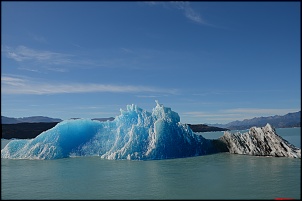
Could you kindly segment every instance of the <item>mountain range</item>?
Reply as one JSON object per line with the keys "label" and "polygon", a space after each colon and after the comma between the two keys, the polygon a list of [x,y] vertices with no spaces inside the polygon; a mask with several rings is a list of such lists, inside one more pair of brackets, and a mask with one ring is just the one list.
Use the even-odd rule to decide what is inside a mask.
{"label": "mountain range", "polygon": [[299,112],[289,113],[287,114],[282,116],[278,115],[265,117],[257,117],[250,119],[246,119],[242,121],[235,121],[225,124],[208,124],[208,125],[222,128],[226,128],[232,130],[241,130],[248,129],[254,126],[259,127],[263,127],[268,123],[274,127],[277,128],[296,127],[300,127],[301,123],[301,111],[297,111]]}
{"label": "mountain range", "polygon": [[[195,124],[197,129],[197,125],[205,127],[206,126],[216,127],[221,128],[225,128],[231,130],[239,130],[248,129],[253,126],[262,127],[268,123],[276,128],[293,127],[300,127],[301,123],[301,111],[297,111],[299,112],[289,113],[282,116],[278,115],[266,117],[257,117],[250,119],[246,119],[242,121],[235,121],[225,124]],[[30,117],[16,118],[1,116],[1,124],[6,124],[29,123],[51,123],[64,121],[58,118],[53,118],[42,116],[34,116]],[[114,117],[107,118],[95,118],[91,120],[105,121],[109,120],[110,121],[114,120]],[[192,128],[194,125],[189,124]],[[72,119],[77,119],[76,117]]]}
{"label": "mountain range", "polygon": [[[267,123],[271,124],[274,128],[291,127],[300,127],[301,121],[301,111],[297,112],[291,113],[281,116],[278,115],[266,117],[256,117],[252,119],[246,119],[242,121],[234,121],[227,124],[187,124],[194,132],[222,131],[229,130],[241,130],[248,129],[254,126],[260,127],[264,127]],[[2,132],[1,137],[5,139],[9,139],[13,138],[24,139],[34,138],[42,132],[47,130],[55,126],[55,125],[64,120],[57,118],[53,118],[42,116],[37,116],[18,118],[13,118],[9,117],[1,116]],[[108,118],[95,118],[91,120],[105,121],[109,120],[110,121],[114,120],[113,116]],[[70,118],[73,119],[79,119],[77,118]]]}
{"label": "mountain range", "polygon": [[19,118],[15,118],[9,117],[1,116],[1,124],[9,124],[26,123],[45,123],[56,122],[60,122],[63,120],[58,118],[53,118],[42,116],[35,116]]}

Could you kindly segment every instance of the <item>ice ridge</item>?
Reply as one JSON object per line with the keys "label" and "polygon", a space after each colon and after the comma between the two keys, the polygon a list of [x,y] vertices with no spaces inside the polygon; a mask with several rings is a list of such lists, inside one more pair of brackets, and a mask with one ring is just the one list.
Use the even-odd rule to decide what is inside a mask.
{"label": "ice ridge", "polygon": [[274,128],[270,124],[266,124],[266,126],[262,127],[251,127],[248,132],[242,134],[241,132],[235,133],[231,133],[226,131],[223,136],[218,139],[224,142],[227,146],[230,153],[250,155],[263,156],[290,157],[288,158],[301,158],[301,150],[287,141],[277,134]]}
{"label": "ice ridge", "polygon": [[133,104],[127,106],[127,110],[120,110],[120,114],[112,121],[101,122],[88,119],[65,120],[59,123],[53,128],[43,132],[35,138],[26,140],[13,140],[6,145],[1,151],[1,158],[20,159],[56,159],[69,157],[92,156],[98,156],[105,159],[151,160],[154,159],[164,159],[186,157],[196,156],[213,153],[217,152],[211,140],[207,140],[200,135],[195,134],[187,124],[181,124],[179,114],[166,107],[156,101],[156,105],[151,112],[142,109]]}

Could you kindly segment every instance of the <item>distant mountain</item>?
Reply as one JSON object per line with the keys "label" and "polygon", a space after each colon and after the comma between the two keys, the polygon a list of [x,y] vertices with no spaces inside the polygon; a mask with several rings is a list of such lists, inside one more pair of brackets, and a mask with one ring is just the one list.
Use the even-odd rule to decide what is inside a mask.
{"label": "distant mountain", "polygon": [[45,131],[54,127],[59,122],[42,122],[38,123],[22,123],[6,124],[2,124],[2,129],[1,138],[6,139],[10,139],[14,138],[21,139],[29,139],[34,138],[38,135]]}
{"label": "distant mountain", "polygon": [[[11,118],[2,116],[2,138],[7,139],[17,138],[20,139],[28,139],[36,137],[38,135],[44,131],[45,131],[52,128],[53,127],[62,120],[58,119],[55,119],[47,117],[43,117],[39,118],[37,117],[15,118]],[[220,131],[224,131],[229,129],[227,129],[209,126],[204,124],[188,124],[188,125],[193,131],[194,132],[199,132]],[[105,121],[110,120],[108,121],[113,121],[115,117],[111,117],[107,118],[95,118],[91,120]],[[72,118],[70,120],[74,120],[80,118]],[[33,122],[35,121],[41,121],[39,122]],[[24,121],[28,121],[29,122],[24,122]]]}
{"label": "distant mountain", "polygon": [[250,119],[246,119],[242,121],[235,121],[225,124],[208,124],[212,126],[217,126],[223,128],[227,128],[231,130],[241,130],[248,129],[254,126],[259,127],[263,127],[268,123],[274,127],[277,128],[296,127],[300,127],[301,125],[301,111],[298,112],[290,113],[282,116],[278,115],[266,117],[257,117]]}
{"label": "distant mountain", "polygon": [[[101,122],[109,120],[110,121],[112,121],[116,118],[112,117],[108,117],[110,118],[94,118],[90,120],[96,120]],[[82,118],[69,118],[72,120],[80,119]]]}
{"label": "distant mountain", "polygon": [[60,122],[63,120],[58,118],[53,118],[41,116],[24,117],[22,118],[13,118],[9,117],[1,116],[1,124],[9,124],[26,123],[47,123],[56,122]]}
{"label": "distant mountain", "polygon": [[95,118],[91,120],[97,120],[102,122],[103,121],[108,121],[106,120],[112,121],[116,118],[113,117],[108,117],[110,118]]}
{"label": "distant mountain", "polygon": [[3,116],[1,116],[1,123],[4,124],[14,124],[21,123],[21,121],[20,121],[16,118],[7,117]]}
{"label": "distant mountain", "polygon": [[[13,118],[9,117],[1,116],[2,124],[2,129],[1,138],[8,139],[16,138],[19,139],[29,139],[34,138],[42,132],[52,128],[57,124],[62,121],[61,119],[48,117],[38,116],[19,118]],[[110,121],[114,120],[113,116],[108,118],[96,118],[91,120],[105,121],[109,120]],[[70,118],[73,119],[80,119],[78,118]]]}
{"label": "distant mountain", "polygon": [[[19,118],[15,118],[9,117],[1,116],[1,123],[4,124],[9,124],[26,123],[51,123],[55,122],[57,123],[63,121],[62,119],[57,118],[53,118],[42,116],[35,116]],[[110,117],[108,118],[94,118],[91,120],[97,120],[102,122],[103,121],[108,121],[106,120],[113,121],[114,119],[114,117]],[[79,118],[69,118],[72,119],[81,119]]]}
{"label": "distant mountain", "polygon": [[188,125],[192,130],[194,132],[203,132],[218,131],[226,131],[230,129],[228,129],[219,127],[209,126],[205,124],[188,124]]}
{"label": "distant mountain", "polygon": [[221,124],[215,123],[217,124],[207,124],[207,125],[215,127],[224,128],[226,128],[226,124]]}

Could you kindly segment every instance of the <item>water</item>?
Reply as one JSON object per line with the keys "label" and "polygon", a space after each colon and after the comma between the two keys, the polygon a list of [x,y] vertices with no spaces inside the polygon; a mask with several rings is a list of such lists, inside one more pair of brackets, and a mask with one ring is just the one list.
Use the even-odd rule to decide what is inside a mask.
{"label": "water", "polygon": [[[1,199],[8,199],[271,199],[282,197],[301,199],[301,159],[269,157],[260,157],[220,153],[218,154],[195,157],[165,160],[139,161],[117,160],[107,160],[96,157],[83,157],[52,160],[21,160],[1,159]],[[277,133],[292,143],[300,143],[301,136],[300,128],[289,128]],[[1,147],[8,141],[1,139]]]}

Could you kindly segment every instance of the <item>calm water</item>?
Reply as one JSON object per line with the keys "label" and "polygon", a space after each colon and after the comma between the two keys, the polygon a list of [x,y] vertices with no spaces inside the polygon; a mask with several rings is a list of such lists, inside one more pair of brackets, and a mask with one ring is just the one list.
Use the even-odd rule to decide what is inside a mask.
{"label": "calm water", "polygon": [[[210,155],[178,159],[145,161],[105,160],[98,157],[84,157],[53,160],[17,160],[1,159],[1,199],[8,199],[273,199],[279,197],[301,198],[301,159],[249,156],[222,153]],[[292,129],[284,129],[284,134],[276,132],[293,144],[301,141],[300,127]],[[5,144],[7,140],[1,140],[1,145]]]}

